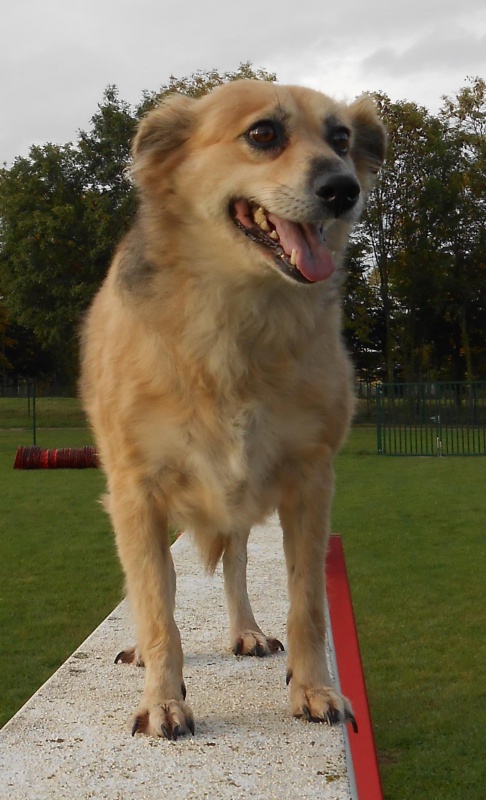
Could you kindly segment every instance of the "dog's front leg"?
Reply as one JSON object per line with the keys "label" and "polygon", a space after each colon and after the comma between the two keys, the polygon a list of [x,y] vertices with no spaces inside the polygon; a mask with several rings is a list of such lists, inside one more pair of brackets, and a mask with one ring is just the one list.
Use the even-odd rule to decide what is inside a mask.
{"label": "dog's front leg", "polygon": [[312,468],[307,464],[300,470],[296,467],[286,488],[279,511],[284,537],[284,546],[287,565],[290,603],[287,628],[288,638],[288,664],[287,681],[290,685],[291,710],[294,716],[305,717],[308,721],[332,723],[349,720],[356,725],[349,701],[338,693],[334,687],[329,674],[326,655],[325,584],[325,561],[329,530],[329,514],[332,495],[333,477],[332,467],[330,461]]}
{"label": "dog's front leg", "polygon": [[194,723],[191,709],[185,702],[185,688],[182,675],[183,659],[180,636],[173,614],[175,599],[175,573],[170,549],[166,517],[152,495],[138,487],[124,485],[111,488],[109,507],[115,531],[119,555],[125,572],[128,594],[135,617],[138,637],[138,651],[145,665],[145,684],[143,698],[132,719],[132,733],[141,732],[174,740],[190,731],[194,734]]}
{"label": "dog's front leg", "polygon": [[256,621],[248,598],[246,573],[247,567],[247,545],[249,530],[242,533],[234,532],[228,536],[223,559],[224,584],[227,601],[230,624],[230,636],[233,652],[237,655],[265,656],[284,649],[282,644],[278,639],[267,636],[262,632]]}

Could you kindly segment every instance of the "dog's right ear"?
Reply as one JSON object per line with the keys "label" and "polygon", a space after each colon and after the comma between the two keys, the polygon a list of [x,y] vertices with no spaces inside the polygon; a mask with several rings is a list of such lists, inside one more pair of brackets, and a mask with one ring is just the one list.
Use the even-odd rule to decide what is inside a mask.
{"label": "dog's right ear", "polygon": [[153,110],[140,122],[132,147],[133,166],[132,171],[135,178],[139,172],[152,165],[163,162],[168,156],[182,146],[187,140],[191,134],[193,115],[193,106],[196,101],[184,95],[174,94]]}

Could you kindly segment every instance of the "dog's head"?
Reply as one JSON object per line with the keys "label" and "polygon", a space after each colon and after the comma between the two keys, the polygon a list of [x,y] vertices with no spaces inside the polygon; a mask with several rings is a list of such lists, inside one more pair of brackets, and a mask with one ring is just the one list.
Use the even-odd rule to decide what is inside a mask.
{"label": "dog's head", "polygon": [[215,261],[237,264],[241,268],[272,276],[276,273],[295,283],[312,284],[329,278],[345,245],[352,223],[358,218],[365,197],[384,158],[387,137],[370,98],[364,97],[347,106],[316,91],[256,81],[238,81],[219,87],[199,101],[175,95],[151,113],[141,123],[133,146],[133,174],[141,195],[142,204],[149,207],[152,221],[165,227],[170,241],[178,232],[177,248],[179,255],[186,250]]}

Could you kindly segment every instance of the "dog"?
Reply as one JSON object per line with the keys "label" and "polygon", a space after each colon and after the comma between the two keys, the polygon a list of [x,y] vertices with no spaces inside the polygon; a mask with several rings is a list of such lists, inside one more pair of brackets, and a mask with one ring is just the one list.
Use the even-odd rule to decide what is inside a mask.
{"label": "dog", "polygon": [[105,504],[111,518],[137,628],[137,646],[122,652],[116,660],[145,665],[144,694],[131,720],[133,732],[174,739],[195,730],[193,714],[186,698],[181,640],[174,618],[176,581],[168,534],[169,525],[192,531],[205,565],[212,571],[222,558],[232,650],[239,656],[268,656],[284,648],[279,640],[263,632],[254,617],[246,591],[246,547],[251,527],[276,510],[281,521],[288,574],[287,670],[291,714],[311,722],[356,723],[350,703],[334,688],[326,667],[325,560],[333,482],[332,461],[346,435],[353,411],[352,368],[341,337],[341,291],[346,243],[385,156],[386,134],[369,96],[344,105],[315,90],[244,79],[223,85],[198,100],[175,94],[142,119],[134,139],[132,176],[138,192],[138,212],[132,227],[119,246],[107,276],[86,317],[82,338],[81,392],[108,483]]}

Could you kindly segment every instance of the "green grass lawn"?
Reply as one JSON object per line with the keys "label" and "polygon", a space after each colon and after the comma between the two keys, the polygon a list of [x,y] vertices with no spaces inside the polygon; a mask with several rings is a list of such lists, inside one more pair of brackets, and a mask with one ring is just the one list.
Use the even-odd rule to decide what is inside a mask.
{"label": "green grass lawn", "polygon": [[[484,603],[484,577],[486,573],[486,548],[484,534],[486,463],[485,458],[396,458],[361,454],[373,451],[374,432],[356,431],[336,463],[337,485],[332,528],[343,536],[386,800],[446,800],[481,797],[484,789],[483,767],[486,738]],[[0,431],[0,543],[0,628],[2,663],[1,721],[5,721],[109,612],[122,596],[122,582],[108,521],[96,500],[103,490],[103,476],[96,470],[13,471],[16,445],[30,444],[29,431]],[[90,444],[89,436],[82,430],[39,430],[38,443],[48,448]]]}
{"label": "green grass lawn", "polygon": [[[86,419],[79,399],[70,397],[45,398],[39,395],[35,401],[36,426],[41,429],[86,427]],[[34,411],[32,399],[22,398],[0,398],[0,429],[26,429],[26,440],[22,444],[32,444],[33,415]],[[38,430],[38,439],[42,434],[42,430]]]}
{"label": "green grass lawn", "polygon": [[486,737],[484,599],[486,564],[486,545],[484,533],[486,466],[485,458],[401,458],[343,455],[336,460],[337,485],[332,528],[343,536],[382,776],[387,800],[446,800],[483,797]]}
{"label": "green grass lawn", "polygon": [[[103,490],[103,475],[97,470],[12,470],[17,445],[31,444],[31,439],[22,432],[0,432],[0,643],[2,682],[0,697],[0,726],[13,714],[104,618],[122,597],[122,581],[108,519],[97,500]],[[76,446],[90,443],[87,431],[43,431],[39,442],[44,446],[61,447]]]}

